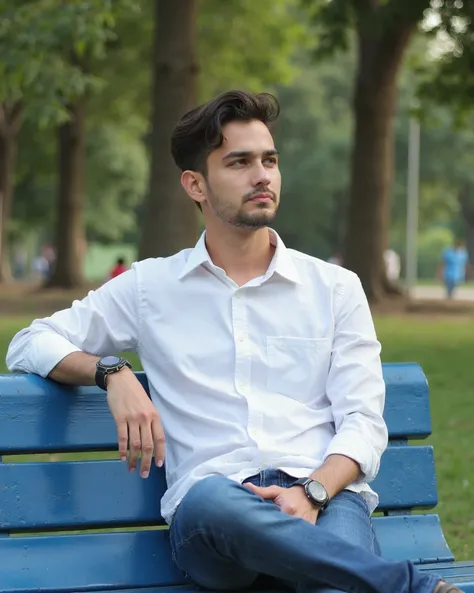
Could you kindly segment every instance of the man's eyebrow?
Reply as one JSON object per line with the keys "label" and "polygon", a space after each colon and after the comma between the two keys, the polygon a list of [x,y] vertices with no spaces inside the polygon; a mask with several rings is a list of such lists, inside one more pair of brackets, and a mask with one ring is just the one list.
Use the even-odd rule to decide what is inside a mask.
{"label": "man's eyebrow", "polygon": [[[256,154],[251,151],[232,151],[224,156],[222,160],[227,160],[233,158],[247,158],[252,157]],[[263,152],[263,156],[273,156],[278,155],[278,151],[275,149],[270,149]]]}

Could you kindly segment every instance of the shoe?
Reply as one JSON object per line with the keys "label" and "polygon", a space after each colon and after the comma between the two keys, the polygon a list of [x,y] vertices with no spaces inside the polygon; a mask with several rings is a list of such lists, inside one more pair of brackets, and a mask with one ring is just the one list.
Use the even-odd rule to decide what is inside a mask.
{"label": "shoe", "polygon": [[436,589],[436,593],[464,593],[463,591],[454,585],[441,581],[442,585],[438,588]]}

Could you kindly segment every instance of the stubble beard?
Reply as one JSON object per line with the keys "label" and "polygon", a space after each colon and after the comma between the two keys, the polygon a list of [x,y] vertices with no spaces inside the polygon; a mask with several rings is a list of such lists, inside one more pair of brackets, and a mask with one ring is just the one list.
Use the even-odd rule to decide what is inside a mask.
{"label": "stubble beard", "polygon": [[[232,207],[224,204],[222,199],[217,196],[212,190],[208,183],[209,199],[213,208],[214,212],[218,218],[227,223],[242,229],[251,230],[257,230],[267,226],[275,219],[278,209],[278,204],[276,204],[276,198],[273,202],[274,207],[270,208],[268,202],[257,203],[258,211],[250,212],[245,211],[244,207],[239,208],[237,211],[233,211]],[[244,203],[249,200],[249,196],[244,196]],[[265,192],[269,190],[261,190]]]}

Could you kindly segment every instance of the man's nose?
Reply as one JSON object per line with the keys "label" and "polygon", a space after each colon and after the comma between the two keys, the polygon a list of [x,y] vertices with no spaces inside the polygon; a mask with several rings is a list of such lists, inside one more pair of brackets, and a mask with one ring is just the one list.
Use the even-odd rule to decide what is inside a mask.
{"label": "man's nose", "polygon": [[271,180],[270,173],[266,167],[265,168],[261,162],[260,164],[256,166],[253,181],[253,185],[256,186],[260,185],[267,186],[269,185]]}

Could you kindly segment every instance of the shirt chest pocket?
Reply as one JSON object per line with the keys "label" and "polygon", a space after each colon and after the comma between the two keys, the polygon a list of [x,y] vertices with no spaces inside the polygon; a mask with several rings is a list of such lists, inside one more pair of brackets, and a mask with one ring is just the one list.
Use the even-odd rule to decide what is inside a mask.
{"label": "shirt chest pocket", "polygon": [[319,339],[292,337],[267,337],[267,389],[272,392],[276,392],[290,397],[303,403],[309,403],[319,396],[325,393],[326,383],[330,365],[331,349],[331,340],[326,338]]}

